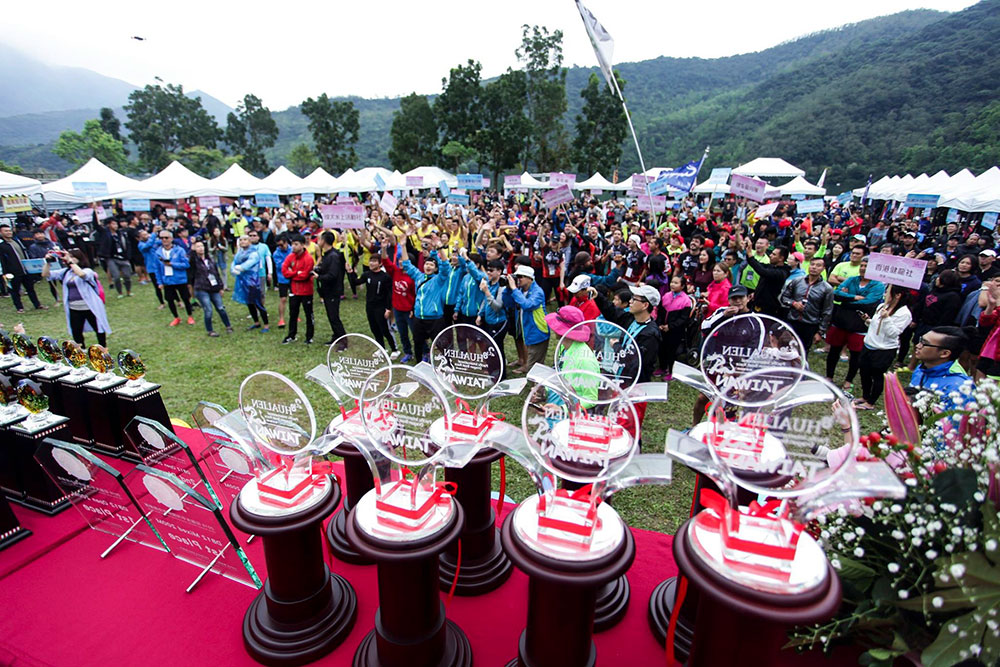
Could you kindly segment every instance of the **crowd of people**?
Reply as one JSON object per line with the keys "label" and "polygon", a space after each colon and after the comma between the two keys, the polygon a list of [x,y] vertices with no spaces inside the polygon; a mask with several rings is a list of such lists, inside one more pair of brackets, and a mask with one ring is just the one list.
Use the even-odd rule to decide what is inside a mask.
{"label": "crowd of people", "polygon": [[[724,319],[752,311],[788,322],[808,351],[823,355],[812,364],[832,380],[839,363],[848,364],[841,386],[854,395],[857,409],[872,409],[881,396],[883,373],[896,366],[909,365],[915,383],[944,389],[971,378],[1000,375],[1000,268],[993,234],[970,220],[950,221],[941,209],[932,217],[888,212],[882,204],[853,207],[828,202],[821,213],[797,215],[795,201],[782,202],[771,215],[757,219],[754,204],[738,198],[683,199],[675,209],[653,215],[621,200],[586,197],[550,210],[537,194],[479,192],[469,206],[449,205],[431,195],[403,197],[394,211],[383,211],[374,195],[365,200],[366,222],[358,229],[324,229],[318,205],[293,198],[281,209],[259,209],[240,202],[201,211],[194,200],[180,204],[172,216],[159,206],[141,214],[118,211],[109,220],[77,220],[58,213],[19,216],[17,222],[0,225],[0,260],[6,279],[2,288],[22,313],[21,290],[41,309],[34,282],[46,279],[67,312],[67,327],[79,343],[85,330],[110,334],[97,267],[103,270],[108,293],[131,297],[135,283],[153,285],[161,309],[171,311],[166,326],[195,325],[194,309],[201,309],[207,335],[215,337],[214,313],[229,334],[234,328],[223,295],[246,308],[250,330],[267,333],[273,324],[284,331],[283,343],[314,343],[314,298],[321,299],[331,333],[328,345],[346,332],[340,314],[341,301],[364,285],[365,313],[372,337],[404,364],[427,358],[429,342],[449,323],[476,324],[502,346],[509,333],[516,350],[503,372],[524,373],[547,357],[550,340],[573,322],[602,318],[626,328],[640,346],[643,379],[671,379],[675,360],[695,357],[705,333]],[[872,252],[927,261],[920,288],[888,284],[865,275]],[[31,257],[47,260],[41,275],[26,273],[20,261]]]}

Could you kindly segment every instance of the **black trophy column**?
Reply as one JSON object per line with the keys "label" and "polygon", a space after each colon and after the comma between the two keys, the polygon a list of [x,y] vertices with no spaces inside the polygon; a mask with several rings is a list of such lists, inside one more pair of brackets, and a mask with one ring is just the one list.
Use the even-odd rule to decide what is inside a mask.
{"label": "black trophy column", "polygon": [[355,592],[348,582],[338,575],[331,573],[325,561],[322,540],[322,522],[339,503],[341,495],[338,485],[330,479],[325,497],[307,509],[281,516],[266,516],[249,511],[244,505],[242,496],[229,508],[233,524],[245,533],[262,536],[268,575],[264,589],[255,599],[246,613],[243,624],[244,645],[251,657],[264,664],[284,667],[304,664],[319,659],[337,647],[350,632],[356,619],[357,605]]}
{"label": "black trophy column", "polygon": [[606,584],[621,577],[631,565],[635,556],[635,543],[630,530],[626,527],[621,545],[608,555],[589,561],[569,561],[552,558],[539,553],[522,542],[513,529],[514,511],[505,518],[501,533],[503,547],[517,567],[529,576],[529,591],[527,623],[519,641],[517,658],[508,663],[508,667],[594,667],[597,659],[596,648],[592,640],[598,591]]}
{"label": "black trophy column", "polygon": [[391,542],[372,537],[357,525],[357,510],[348,517],[347,535],[359,552],[375,561],[378,569],[379,606],[375,620],[375,628],[363,639],[354,656],[353,667],[472,667],[472,653],[467,637],[455,623],[447,619],[439,585],[439,555],[460,533],[464,524],[463,510],[458,503],[454,503],[454,511],[448,523],[434,534],[411,542]]}
{"label": "black trophy column", "polygon": [[[491,465],[503,455],[492,449],[483,449],[464,468],[446,468],[445,479],[456,484],[455,500],[462,506],[465,516],[465,526],[458,541],[451,543],[440,558],[440,579],[442,588],[448,591],[455,579],[456,568],[459,573],[455,591],[457,595],[472,596],[479,595],[496,589],[508,579],[513,569],[511,562],[500,546],[495,512],[491,498]],[[459,547],[461,551],[461,559],[459,563]]]}
{"label": "black trophy column", "polygon": [[373,474],[364,456],[360,453],[355,445],[345,442],[330,451],[343,458],[345,494],[342,506],[328,523],[326,529],[326,537],[333,553],[339,560],[356,565],[372,565],[374,561],[358,552],[347,538],[347,519],[350,511],[365,494],[374,487]]}

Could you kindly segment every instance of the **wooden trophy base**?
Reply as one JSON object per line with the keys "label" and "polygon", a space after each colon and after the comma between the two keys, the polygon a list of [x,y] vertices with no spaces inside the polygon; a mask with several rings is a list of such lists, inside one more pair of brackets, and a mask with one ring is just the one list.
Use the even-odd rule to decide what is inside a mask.
{"label": "wooden trophy base", "polygon": [[625,615],[628,608],[631,592],[629,583],[626,574],[622,575],[601,587],[598,591],[595,610],[594,631],[599,633],[614,627]]}
{"label": "wooden trophy base", "polygon": [[10,501],[51,517],[71,507],[70,498],[55,484],[34,458],[34,453],[45,438],[64,440],[69,436],[68,420],[64,417],[50,414],[47,421],[38,425],[32,424],[31,417],[13,425],[6,431],[9,438],[8,445],[11,448],[22,493],[10,495]]}
{"label": "wooden trophy base", "polygon": [[125,383],[125,378],[116,377],[104,382],[95,379],[84,385],[87,397],[87,407],[89,414],[96,416],[91,421],[91,433],[94,440],[92,447],[100,453],[119,458],[126,450],[123,436],[124,426],[120,420],[117,402],[114,395],[114,391]]}
{"label": "wooden trophy base", "polygon": [[373,476],[364,457],[354,445],[345,442],[332,449],[331,452],[342,457],[344,466],[344,480],[345,492],[342,506],[326,525],[326,539],[334,555],[338,560],[355,565],[373,565],[374,561],[358,552],[347,538],[347,523],[350,511],[365,493],[374,488]]}
{"label": "wooden trophy base", "polygon": [[783,661],[779,656],[790,629],[827,620],[838,610],[841,600],[841,584],[834,569],[826,562],[827,576],[817,587],[802,593],[785,595],[758,591],[731,581],[710,568],[693,549],[688,534],[689,520],[678,529],[673,542],[673,552],[681,574],[688,579],[689,591],[693,585],[699,592],[695,630],[687,665],[694,667],[737,664],[743,667],[770,667]]}
{"label": "wooden trophy base", "polygon": [[[465,526],[457,542],[450,545],[440,557],[440,582],[443,591],[450,591],[458,570],[458,578],[455,587],[455,595],[472,596],[484,594],[496,589],[508,580],[514,568],[499,542],[499,531],[496,527],[496,515],[491,497],[491,464],[502,457],[501,453],[492,449],[484,449],[474,456],[465,467],[458,469],[446,468],[445,479],[456,484],[455,500],[462,506],[466,519]],[[461,561],[459,562],[459,543],[461,547]]]}
{"label": "wooden trophy base", "polygon": [[[299,511],[279,516],[260,514],[247,509],[243,497],[250,489],[245,489],[231,506],[230,514],[234,525],[242,531],[263,537],[268,576],[262,591],[251,604],[244,617],[243,634],[245,648],[253,659],[267,665],[286,667],[305,664],[319,659],[339,646],[352,630],[357,614],[356,594],[350,584],[338,575],[331,573],[325,562],[322,544],[322,522],[339,503],[341,496],[338,484],[328,479],[323,498]],[[251,481],[248,485],[256,493],[256,481]]]}
{"label": "wooden trophy base", "polygon": [[[678,577],[671,577],[657,585],[650,597],[647,617],[651,631],[660,645],[665,645],[670,621],[674,612],[678,587]],[[694,616],[692,602],[695,596],[695,591],[689,585],[683,604],[684,611],[691,609],[691,614],[680,613],[675,626],[673,645],[674,657],[679,660],[685,660],[689,654],[694,634]]]}
{"label": "wooden trophy base", "polygon": [[0,492],[0,550],[12,545],[17,542],[31,535],[33,533],[22,526],[11,508],[4,494]]}
{"label": "wooden trophy base", "polygon": [[358,525],[356,510],[351,512],[347,526],[348,537],[360,553],[374,560],[378,568],[379,606],[375,620],[375,628],[363,639],[354,656],[353,667],[471,667],[473,660],[471,647],[465,634],[457,625],[447,619],[439,588],[439,555],[461,532],[465,520],[461,506],[455,502],[451,516],[440,530],[424,538],[406,542],[389,541],[373,537]]}
{"label": "wooden trophy base", "polygon": [[505,518],[501,533],[502,545],[514,564],[529,576],[528,621],[519,641],[517,658],[508,663],[508,667],[592,667],[596,664],[597,652],[592,638],[598,591],[605,585],[618,579],[627,571],[635,558],[635,543],[631,532],[625,526],[621,544],[608,554],[591,560],[579,561],[557,559],[541,553],[524,543],[513,528],[516,509]]}

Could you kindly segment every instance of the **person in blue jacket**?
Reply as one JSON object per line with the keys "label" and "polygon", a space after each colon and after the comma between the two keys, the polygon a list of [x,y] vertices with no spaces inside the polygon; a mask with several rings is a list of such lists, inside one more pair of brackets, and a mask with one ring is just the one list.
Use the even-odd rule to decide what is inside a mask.
{"label": "person in blue jacket", "polygon": [[967,383],[971,383],[971,378],[962,371],[956,362],[967,343],[967,337],[961,328],[952,326],[936,327],[925,333],[917,340],[914,355],[919,364],[911,376],[910,386],[922,390],[933,391],[942,397],[944,411],[964,408],[963,401],[952,395]]}
{"label": "person in blue jacket", "polygon": [[487,278],[481,269],[482,261],[478,255],[469,256],[466,248],[460,248],[458,255],[458,271],[453,268],[452,277],[456,272],[461,272],[461,279],[457,293],[455,322],[474,325],[482,307],[484,296],[478,284]]}
{"label": "person in blue jacket", "polygon": [[189,262],[188,253],[180,246],[174,244],[173,232],[161,229],[158,233],[160,245],[156,250],[154,255],[156,262],[154,269],[156,275],[162,277],[165,299],[174,317],[169,326],[173,327],[179,325],[181,321],[176,306],[176,302],[179,297],[184,304],[188,325],[194,325],[195,321],[192,316],[192,307],[187,286]]}
{"label": "person in blue jacket", "polygon": [[158,310],[162,310],[165,306],[163,295],[161,288],[162,280],[162,276],[156,274],[158,266],[156,258],[156,251],[161,245],[158,236],[145,230],[140,230],[138,234],[138,247],[143,257],[145,268],[154,286],[155,291],[159,304]]}
{"label": "person in blue jacket", "polygon": [[[433,249],[424,260],[423,272],[412,264],[409,259],[403,259],[400,266],[414,281],[416,288],[415,293],[414,318],[411,323],[414,342],[415,359],[426,360],[427,344],[434,339],[444,326],[444,302],[448,279],[452,271],[451,265],[446,262],[440,262],[437,250]],[[403,256],[403,244],[397,244],[397,263]]]}
{"label": "person in blue jacket", "polygon": [[273,253],[272,257],[274,265],[280,269],[276,271],[276,279],[279,296],[278,313],[279,319],[278,324],[278,328],[284,328],[285,324],[284,317],[290,285],[290,279],[286,278],[280,268],[282,266],[285,259],[291,252],[289,237],[287,232],[283,232],[276,237],[276,247]]}
{"label": "person in blue jacket", "polygon": [[507,275],[509,289],[503,294],[506,306],[515,308],[515,321],[517,328],[523,339],[526,350],[526,360],[523,366],[512,366],[511,370],[518,373],[527,373],[534,365],[545,361],[548,349],[550,332],[545,316],[545,296],[543,290],[536,284],[534,270],[529,266],[519,265],[513,275]]}
{"label": "person in blue jacket", "polygon": [[269,329],[268,313],[263,303],[259,266],[261,259],[260,253],[252,246],[249,235],[243,235],[239,237],[237,251],[234,256],[231,267],[231,272],[236,278],[232,300],[247,306],[253,323],[247,330],[262,328],[259,319],[263,321],[262,333],[267,333]]}
{"label": "person in blue jacket", "polygon": [[460,263],[458,255],[454,255],[447,262],[452,270],[447,278],[445,286],[444,305],[444,321],[446,327],[458,319],[455,315],[461,287],[465,273],[465,267]]}

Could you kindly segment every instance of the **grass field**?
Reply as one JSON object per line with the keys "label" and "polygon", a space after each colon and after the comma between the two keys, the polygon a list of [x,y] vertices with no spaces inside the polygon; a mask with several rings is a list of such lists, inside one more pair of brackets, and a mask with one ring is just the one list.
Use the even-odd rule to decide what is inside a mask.
{"label": "grass field", "polygon": [[[117,299],[113,288],[107,291],[107,311],[113,331],[107,343],[114,357],[122,348],[139,352],[147,367],[147,379],[162,384],[162,395],[170,416],[188,421],[192,409],[199,400],[210,400],[231,409],[236,406],[239,383],[250,373],[260,370],[277,371],[298,382],[312,403],[320,425],[340,411],[326,391],[303,377],[315,365],[325,363],[327,348],[320,343],[280,345],[285,332],[277,327],[277,293],[269,292],[266,299],[271,318],[271,332],[247,331],[246,307],[232,302],[228,292],[223,298],[236,332],[227,336],[216,313],[214,319],[220,338],[207,338],[200,310],[194,309],[195,325],[166,326],[172,319],[168,310],[158,311],[153,287],[134,286],[134,298]],[[688,517],[695,475],[681,466],[674,466],[675,478],[670,486],[648,486],[626,490],[614,496],[611,502],[630,526],[672,533]],[[684,429],[690,426],[696,391],[672,381],[670,402],[650,405],[644,421],[643,448],[644,453],[662,452],[667,428]],[[30,338],[48,334],[61,340],[69,337],[63,307],[54,304],[46,285],[37,285],[41,302],[52,307],[47,311],[30,310],[17,315],[9,298],[0,299],[0,321],[7,329],[22,321]],[[348,332],[369,334],[364,312],[363,287],[357,300],[348,298],[341,307],[342,318]],[[519,501],[534,491],[532,482],[513,462],[508,466],[506,494]],[[519,423],[524,396],[494,400],[491,408],[508,414],[508,421]],[[862,432],[882,429],[883,419],[873,411],[861,413]],[[322,307],[318,302],[316,341],[327,341],[331,335]],[[507,337],[507,358],[516,358],[511,337]],[[87,333],[87,345],[97,343],[93,334]],[[494,465],[494,490],[499,486],[497,469]],[[810,358],[816,366],[821,357],[814,355]],[[844,373],[847,365],[842,363],[837,376]],[[300,325],[299,340],[304,338]]]}

